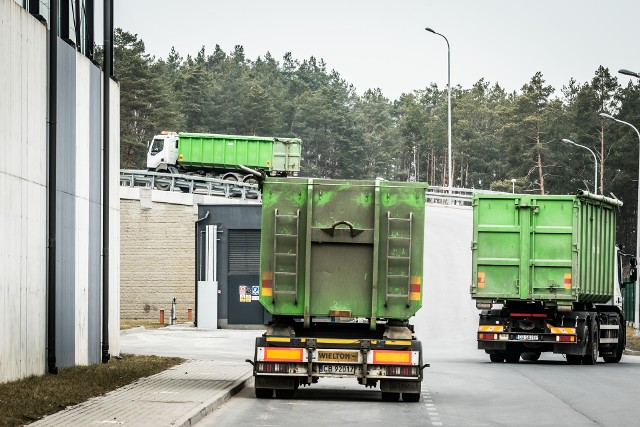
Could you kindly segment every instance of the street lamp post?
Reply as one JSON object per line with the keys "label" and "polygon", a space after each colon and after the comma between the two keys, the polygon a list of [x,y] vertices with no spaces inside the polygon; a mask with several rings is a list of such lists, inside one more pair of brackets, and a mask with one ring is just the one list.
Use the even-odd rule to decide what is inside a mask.
{"label": "street lamp post", "polygon": [[638,78],[640,78],[640,73],[635,72],[624,69],[620,69],[618,72],[622,74]]}
{"label": "street lamp post", "polygon": [[577,146],[583,148],[587,150],[593,155],[595,167],[594,165],[594,194],[598,195],[597,194],[597,182],[598,166],[596,154],[589,148],[583,145],[578,144],[568,139],[562,139],[562,143],[563,142]]}
{"label": "street lamp post", "polygon": [[450,64],[450,46],[448,40],[444,35],[439,33],[428,27],[424,30],[440,36],[444,38],[447,44],[448,58],[448,187],[449,193],[451,193],[452,181],[452,137],[451,114],[451,99]]}
{"label": "street lamp post", "polygon": [[[640,335],[640,308],[639,304],[640,296],[640,277],[635,284],[634,330],[634,335]],[[636,234],[636,259],[640,258],[640,156],[639,154],[638,187],[638,204],[636,209],[637,213]],[[640,133],[636,127],[629,123],[618,119],[606,113],[600,113],[599,115],[604,118],[612,120],[616,122],[624,124],[634,129],[638,137],[639,143],[639,153],[640,151]],[[620,70],[620,72],[627,71],[625,70]]]}
{"label": "street lamp post", "polygon": [[515,194],[515,185],[516,179],[511,178],[513,179],[511,179],[512,187],[512,194]]}

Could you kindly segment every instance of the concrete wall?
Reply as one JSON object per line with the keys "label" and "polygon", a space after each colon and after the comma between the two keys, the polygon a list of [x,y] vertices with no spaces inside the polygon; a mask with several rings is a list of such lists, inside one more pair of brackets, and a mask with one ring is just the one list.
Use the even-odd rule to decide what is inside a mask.
{"label": "concrete wall", "polygon": [[121,319],[146,319],[159,320],[159,309],[165,309],[165,319],[168,324],[172,298],[177,297],[177,322],[187,322],[187,308],[192,308],[195,317],[195,221],[197,217],[197,207],[198,203],[215,204],[256,204],[256,202],[188,194],[147,189],[143,189],[143,197],[151,198],[150,202],[140,201],[140,188],[120,187],[121,243],[120,251]]}
{"label": "concrete wall", "polygon": [[[47,302],[47,96],[47,32],[44,26],[12,0],[0,0],[0,80],[0,127],[5,135],[0,141],[0,191],[4,198],[0,208],[0,354],[0,382],[43,373],[46,361]],[[57,168],[56,275],[56,354],[58,367],[99,362],[102,339],[101,284],[102,141],[101,72],[96,66],[65,43],[58,39]],[[110,307],[109,317],[111,354],[119,354],[119,194],[119,86],[111,81],[111,168],[110,179],[112,191],[109,203],[111,212]]]}
{"label": "concrete wall", "polygon": [[0,382],[44,372],[46,357],[46,235],[47,133],[47,94],[46,29],[13,1],[0,0],[0,92],[0,126],[3,136],[0,140],[0,192],[2,199],[0,206]]}

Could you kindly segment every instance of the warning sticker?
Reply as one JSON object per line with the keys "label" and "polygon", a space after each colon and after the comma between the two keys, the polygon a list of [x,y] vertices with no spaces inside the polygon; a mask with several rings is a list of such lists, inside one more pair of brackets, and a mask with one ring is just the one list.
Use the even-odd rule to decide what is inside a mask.
{"label": "warning sticker", "polygon": [[241,295],[245,295],[247,292],[247,286],[243,285],[239,286],[239,294]]}

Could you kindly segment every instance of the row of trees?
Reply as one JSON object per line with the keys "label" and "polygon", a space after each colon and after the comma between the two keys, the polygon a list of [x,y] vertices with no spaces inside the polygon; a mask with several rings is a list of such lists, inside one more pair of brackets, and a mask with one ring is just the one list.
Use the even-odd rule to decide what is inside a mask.
{"label": "row of trees", "polygon": [[[166,59],[152,57],[146,53],[143,41],[123,30],[115,30],[115,74],[121,85],[121,150],[122,168],[145,168],[146,141],[161,130],[294,137],[303,139],[302,175],[335,178],[362,178],[383,177],[388,179],[426,181],[434,185],[447,185],[447,90],[435,84],[402,95],[391,101],[378,89],[368,89],[361,95],[334,70],[328,71],[325,62],[312,57],[301,61],[287,54],[279,61],[268,53],[254,60],[246,58],[242,45],[227,54],[218,45],[210,55],[202,48],[195,57],[183,57],[172,48]],[[560,91],[546,84],[542,72],[538,72],[516,92],[507,92],[498,84],[481,79],[470,88],[454,87],[452,93],[452,170],[455,186],[511,191],[513,178],[517,192],[548,194],[570,194],[581,188],[593,191],[593,158],[588,151],[560,142],[564,137],[589,147],[596,153],[600,167],[597,185],[599,194],[613,193],[624,202],[619,240],[633,249],[636,205],[638,144],[637,137],[630,128],[600,117],[597,113],[604,112],[640,125],[640,85],[631,83],[623,87],[607,68],[600,66],[591,81],[582,83],[571,80]]]}

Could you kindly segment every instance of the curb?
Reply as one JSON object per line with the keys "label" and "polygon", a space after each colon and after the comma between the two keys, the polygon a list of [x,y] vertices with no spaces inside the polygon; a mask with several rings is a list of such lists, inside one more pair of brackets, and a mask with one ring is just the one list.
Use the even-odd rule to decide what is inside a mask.
{"label": "curb", "polygon": [[130,329],[125,329],[120,331],[120,335],[127,335],[144,331],[146,327],[140,326],[137,327],[129,328]]}
{"label": "curb", "polygon": [[174,426],[179,427],[191,427],[225,403],[242,390],[253,380],[253,373],[252,371],[234,382],[230,388],[220,395],[215,396],[203,402],[201,408],[195,410],[181,418],[175,421]]}
{"label": "curb", "polygon": [[640,351],[625,349],[623,353],[624,355],[635,356],[640,356]]}

